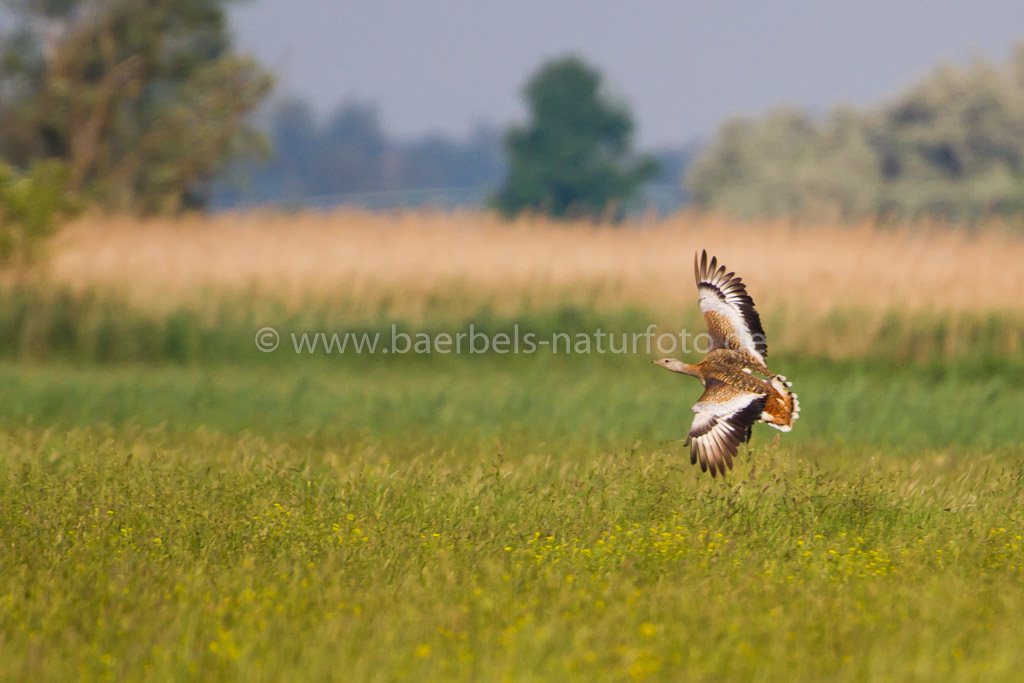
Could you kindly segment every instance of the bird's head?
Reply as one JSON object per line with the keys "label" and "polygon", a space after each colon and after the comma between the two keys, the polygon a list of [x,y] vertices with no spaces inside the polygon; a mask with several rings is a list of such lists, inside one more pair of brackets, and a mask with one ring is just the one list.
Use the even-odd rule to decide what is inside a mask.
{"label": "bird's head", "polygon": [[688,374],[685,370],[686,364],[675,358],[669,357],[651,361],[653,364],[658,365],[672,371]]}

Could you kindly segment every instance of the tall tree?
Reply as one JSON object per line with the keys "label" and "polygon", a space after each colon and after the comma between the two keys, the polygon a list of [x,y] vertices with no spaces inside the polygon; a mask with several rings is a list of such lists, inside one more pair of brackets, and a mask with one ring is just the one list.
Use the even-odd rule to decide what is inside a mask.
{"label": "tall tree", "polygon": [[496,198],[496,205],[505,215],[513,215],[525,209],[539,210],[560,217],[570,215],[596,216],[611,210],[619,212],[645,181],[658,175],[658,163],[652,156],[634,157],[631,151],[632,120],[627,107],[613,101],[601,91],[601,75],[578,58],[569,57],[547,63],[531,80],[525,92],[531,115],[528,125],[511,129],[505,139],[510,165],[505,182]]}
{"label": "tall tree", "polygon": [[71,187],[110,206],[148,211],[167,211],[202,202],[211,177],[231,156],[262,147],[261,138],[244,120],[270,90],[271,76],[255,61],[232,53],[222,0],[3,0],[14,26],[0,40],[0,156],[23,168],[36,158],[57,158],[68,163]]}

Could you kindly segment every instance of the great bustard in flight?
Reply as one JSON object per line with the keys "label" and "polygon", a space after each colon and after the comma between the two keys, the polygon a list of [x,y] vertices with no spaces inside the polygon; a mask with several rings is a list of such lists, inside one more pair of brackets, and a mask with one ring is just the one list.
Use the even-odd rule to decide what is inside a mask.
{"label": "great bustard in flight", "polygon": [[783,375],[775,375],[766,367],[767,345],[760,318],[742,280],[712,258],[709,263],[706,251],[702,251],[699,260],[695,257],[694,268],[700,304],[712,342],[711,350],[703,360],[693,365],[671,358],[651,361],[674,372],[696,376],[706,389],[691,410],[696,413],[686,441],[690,447],[691,463],[700,463],[702,471],[710,471],[713,477],[731,468],[740,443],[748,442],[754,423],[764,422],[784,432],[790,431],[799,414],[797,395],[789,390],[790,384]]}

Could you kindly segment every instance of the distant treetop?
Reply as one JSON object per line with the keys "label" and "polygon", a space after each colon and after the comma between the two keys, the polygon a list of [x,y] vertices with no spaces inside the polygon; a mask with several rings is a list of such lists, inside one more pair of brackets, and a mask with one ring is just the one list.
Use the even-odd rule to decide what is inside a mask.
{"label": "distant treetop", "polygon": [[615,102],[602,92],[600,74],[576,57],[569,57],[546,63],[531,79],[525,91],[531,117],[527,125],[510,129],[505,139],[509,166],[505,182],[493,202],[503,214],[510,216],[525,210],[544,212],[557,217],[619,215],[643,183],[658,174],[658,163],[652,156],[634,157],[631,151],[632,119],[626,106]]}

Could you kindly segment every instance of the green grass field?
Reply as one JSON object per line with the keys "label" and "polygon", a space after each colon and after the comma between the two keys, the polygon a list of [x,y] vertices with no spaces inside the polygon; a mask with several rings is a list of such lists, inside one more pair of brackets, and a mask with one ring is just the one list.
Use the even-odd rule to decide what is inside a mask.
{"label": "green grass field", "polygon": [[[126,352],[97,351],[96,339],[59,320],[33,337],[8,316],[0,375],[0,676],[6,680],[789,680],[1016,680],[1024,666],[1021,623],[1024,606],[1024,362],[978,343],[952,358],[908,361],[882,346],[874,358],[831,360],[784,351],[771,365],[794,380],[804,412],[794,431],[771,445],[776,432],[760,425],[732,475],[720,481],[699,473],[682,445],[700,385],[650,365],[648,356],[306,357],[258,354],[252,347],[255,319],[195,330],[187,318],[153,327],[111,314],[80,325],[136,331],[144,340]],[[536,328],[569,324],[555,314],[532,318]],[[595,311],[571,323],[581,328],[603,320]]]}

